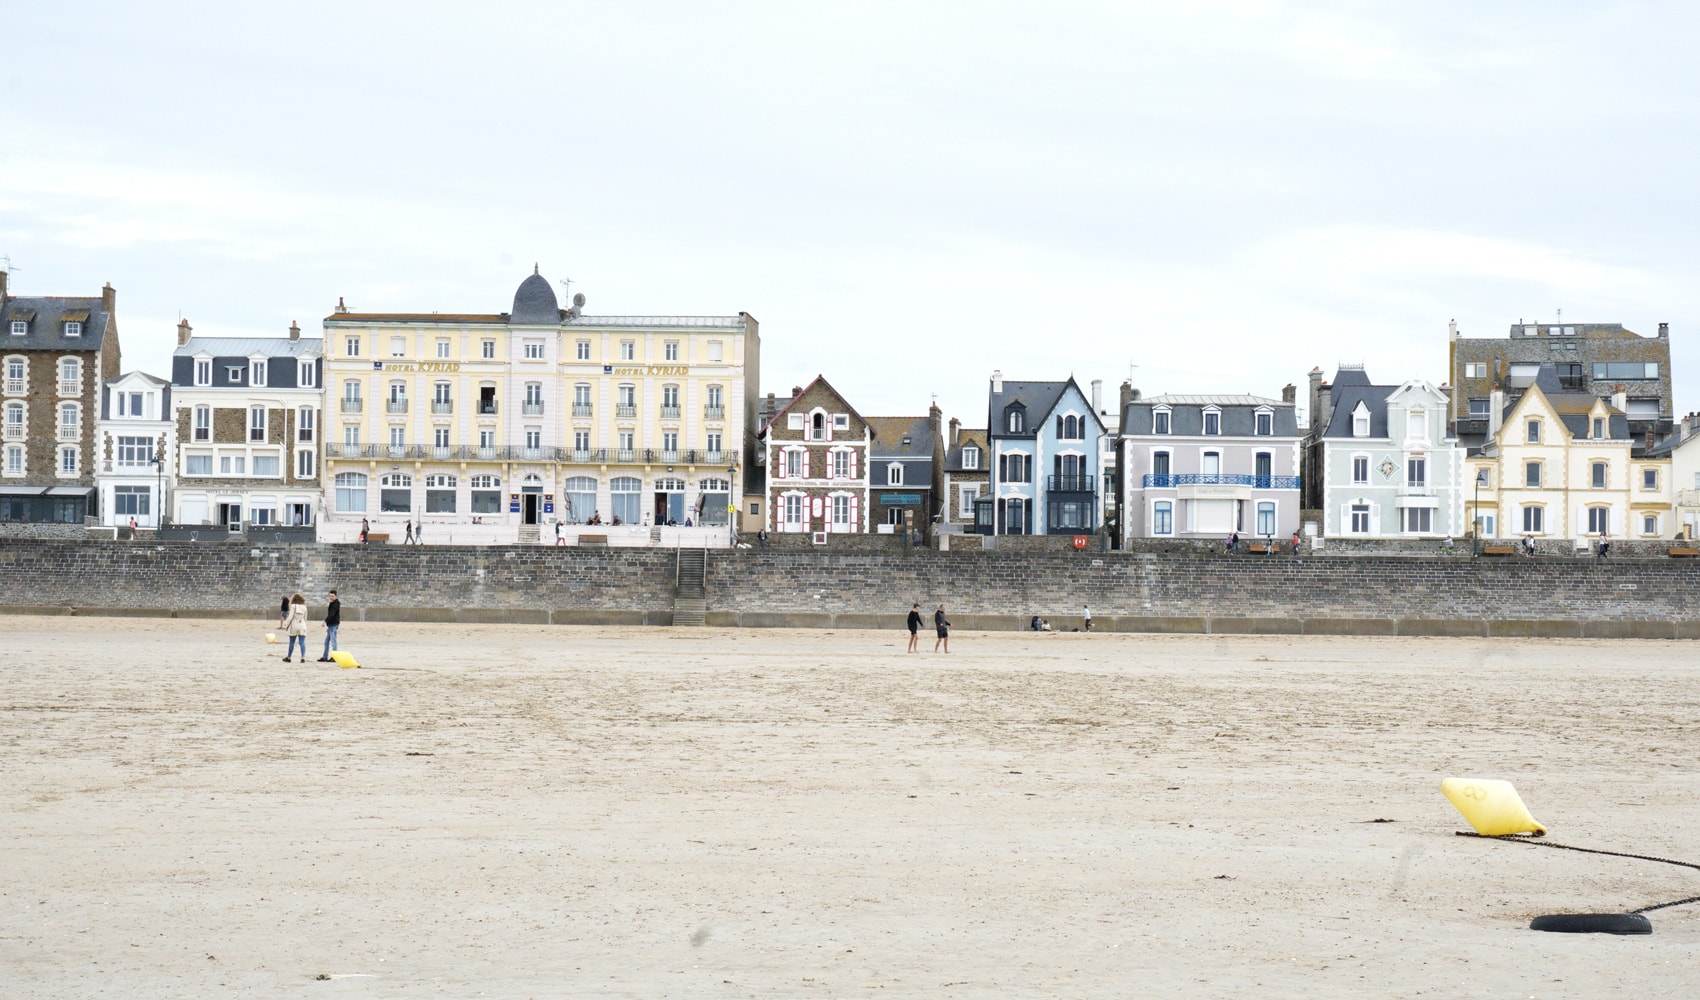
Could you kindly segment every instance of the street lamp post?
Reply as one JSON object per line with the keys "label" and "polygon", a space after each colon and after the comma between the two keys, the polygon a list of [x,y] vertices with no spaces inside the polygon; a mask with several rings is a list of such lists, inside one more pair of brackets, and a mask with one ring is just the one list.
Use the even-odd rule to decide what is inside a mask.
{"label": "street lamp post", "polygon": [[1472,521],[1473,556],[1480,556],[1481,547],[1482,517],[1480,513],[1480,491],[1486,471],[1485,469],[1477,469],[1475,479],[1475,497],[1472,510],[1473,523]]}

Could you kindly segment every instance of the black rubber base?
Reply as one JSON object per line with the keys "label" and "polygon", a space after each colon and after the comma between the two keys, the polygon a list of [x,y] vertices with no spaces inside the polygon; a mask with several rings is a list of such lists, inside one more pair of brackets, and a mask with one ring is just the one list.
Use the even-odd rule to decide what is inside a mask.
{"label": "black rubber base", "polygon": [[1641,914],[1625,913],[1584,913],[1580,914],[1555,914],[1536,917],[1530,924],[1531,930],[1567,933],[1600,933],[1624,935],[1652,934],[1652,926],[1649,920]]}

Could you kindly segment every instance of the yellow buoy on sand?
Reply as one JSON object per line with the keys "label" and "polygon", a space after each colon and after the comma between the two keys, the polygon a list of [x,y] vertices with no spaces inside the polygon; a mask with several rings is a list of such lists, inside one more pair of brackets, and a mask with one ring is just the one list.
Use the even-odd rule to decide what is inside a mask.
{"label": "yellow buoy on sand", "polygon": [[269,632],[264,634],[265,641],[269,644],[277,644],[278,641],[276,633]]}
{"label": "yellow buoy on sand", "polygon": [[346,652],[338,650],[331,653],[331,658],[342,668],[346,669],[359,668],[359,664],[352,655]]}
{"label": "yellow buoy on sand", "polygon": [[1445,778],[1441,784],[1441,791],[1481,836],[1503,836],[1522,833],[1545,834],[1547,829],[1532,817],[1512,784],[1506,780],[1470,778]]}

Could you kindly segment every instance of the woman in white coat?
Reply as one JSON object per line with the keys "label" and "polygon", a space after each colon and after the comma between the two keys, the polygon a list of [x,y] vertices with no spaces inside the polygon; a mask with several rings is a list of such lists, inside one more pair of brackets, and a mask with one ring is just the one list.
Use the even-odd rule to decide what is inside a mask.
{"label": "woman in white coat", "polygon": [[283,662],[291,662],[291,656],[299,642],[302,662],[307,660],[306,654],[307,650],[306,641],[307,611],[304,595],[296,592],[290,600],[288,613],[285,624],[289,645]]}

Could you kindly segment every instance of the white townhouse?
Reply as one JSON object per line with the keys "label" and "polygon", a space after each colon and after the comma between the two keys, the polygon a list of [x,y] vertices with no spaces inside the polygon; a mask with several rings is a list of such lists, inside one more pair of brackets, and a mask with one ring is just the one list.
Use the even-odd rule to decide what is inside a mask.
{"label": "white townhouse", "polygon": [[169,491],[175,480],[175,441],[170,382],[135,370],[104,382],[96,430],[97,482],[104,524],[120,527],[158,527],[168,508]]}

